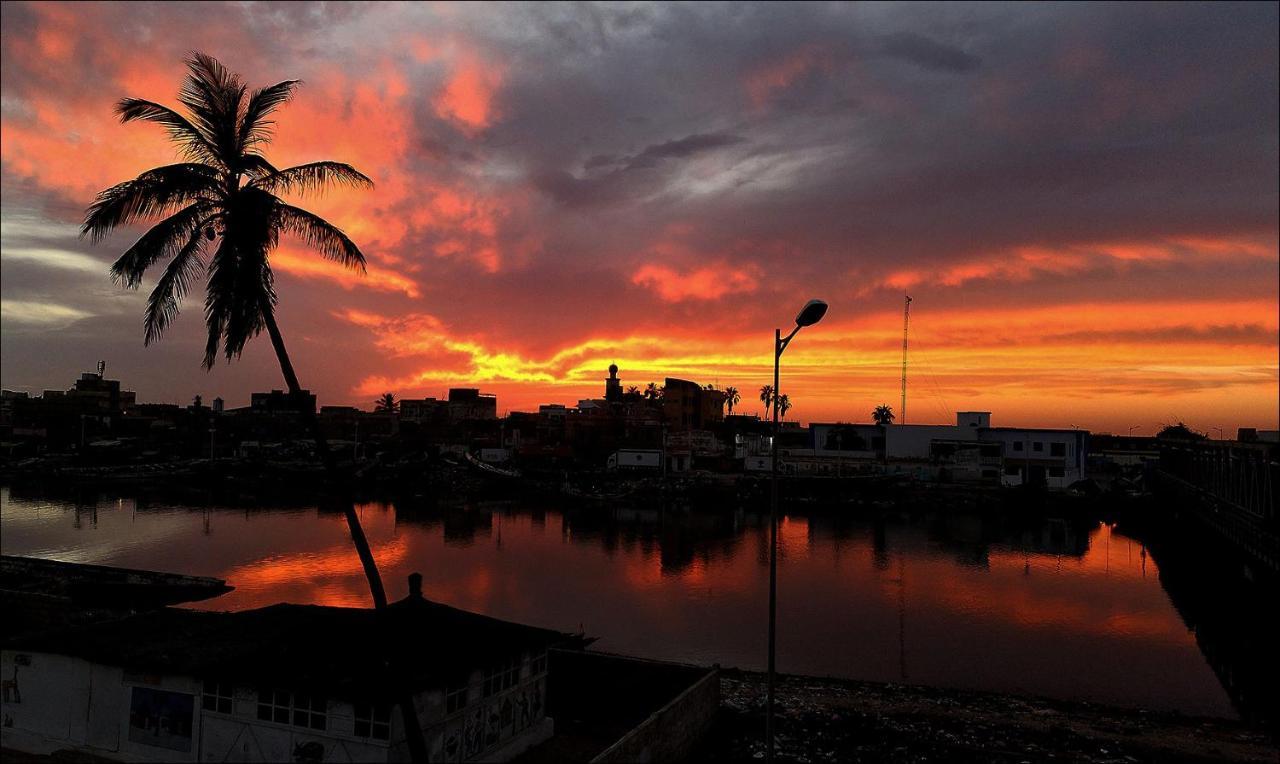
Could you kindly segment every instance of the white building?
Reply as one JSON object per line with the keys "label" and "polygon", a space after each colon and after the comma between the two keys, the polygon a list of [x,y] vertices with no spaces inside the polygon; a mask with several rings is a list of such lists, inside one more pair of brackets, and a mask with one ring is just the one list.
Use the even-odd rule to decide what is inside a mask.
{"label": "white building", "polygon": [[1003,465],[1001,483],[1009,487],[1026,484],[1042,485],[1050,489],[1064,489],[1086,477],[1088,431],[1069,429],[996,428],[988,427],[981,430],[981,439],[985,441],[997,441],[1004,444]]}
{"label": "white building", "polygon": [[575,639],[569,635],[476,615],[424,600],[417,585],[412,595],[382,611],[283,604],[236,614],[168,609],[27,638],[7,639],[0,660],[4,683],[0,740],[5,748],[40,754],[66,748],[122,761],[244,762],[249,761],[407,761],[409,756],[399,698],[410,696],[432,761],[504,761],[551,737],[555,723],[546,714],[547,647]]}

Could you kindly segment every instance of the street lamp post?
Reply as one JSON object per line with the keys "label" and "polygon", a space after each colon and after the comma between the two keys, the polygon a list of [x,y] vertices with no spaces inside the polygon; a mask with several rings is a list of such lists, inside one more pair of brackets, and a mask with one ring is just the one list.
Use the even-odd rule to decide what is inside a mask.
{"label": "street lamp post", "polygon": [[773,400],[770,523],[769,590],[766,731],[766,761],[771,763],[774,758],[775,739],[774,734],[776,627],[777,574],[777,552],[778,462],[779,413],[778,409],[779,391],[780,359],[787,346],[801,328],[815,324],[822,319],[829,307],[825,301],[814,299],[807,302],[795,319],[795,328],[783,339],[780,329],[775,330]]}

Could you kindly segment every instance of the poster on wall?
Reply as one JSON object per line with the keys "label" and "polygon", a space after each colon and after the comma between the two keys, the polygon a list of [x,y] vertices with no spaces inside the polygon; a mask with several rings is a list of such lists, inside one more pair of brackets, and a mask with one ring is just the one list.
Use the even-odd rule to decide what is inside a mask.
{"label": "poster on wall", "polygon": [[191,751],[194,701],[193,695],[142,687],[133,687],[130,708],[128,739],[132,742],[179,751]]}

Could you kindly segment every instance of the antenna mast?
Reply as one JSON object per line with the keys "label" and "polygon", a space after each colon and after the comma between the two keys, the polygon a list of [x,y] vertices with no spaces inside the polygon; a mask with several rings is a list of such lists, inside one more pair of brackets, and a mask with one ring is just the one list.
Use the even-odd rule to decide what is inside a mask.
{"label": "antenna mast", "polygon": [[899,421],[904,425],[906,422],[907,368],[908,331],[909,323],[909,310],[912,299],[908,294],[904,301],[904,325],[902,349],[901,397],[900,417]]}

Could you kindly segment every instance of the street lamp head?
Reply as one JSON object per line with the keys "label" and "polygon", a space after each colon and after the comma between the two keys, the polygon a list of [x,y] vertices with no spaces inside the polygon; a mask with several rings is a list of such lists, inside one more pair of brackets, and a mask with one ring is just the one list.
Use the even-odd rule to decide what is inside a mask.
{"label": "street lamp head", "polygon": [[798,327],[804,327],[811,326],[819,322],[824,316],[828,309],[828,305],[825,301],[817,299],[811,299],[805,305],[797,316],[795,322]]}

